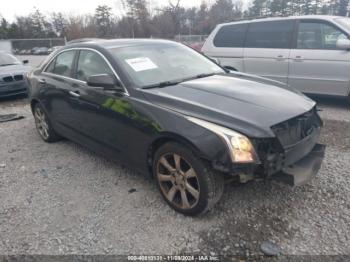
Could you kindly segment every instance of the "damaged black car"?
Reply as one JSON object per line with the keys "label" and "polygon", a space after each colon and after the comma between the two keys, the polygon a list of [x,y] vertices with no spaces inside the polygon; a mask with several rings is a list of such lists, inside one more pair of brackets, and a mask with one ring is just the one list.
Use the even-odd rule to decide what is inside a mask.
{"label": "damaged black car", "polygon": [[322,125],[315,102],[300,93],[281,87],[279,83],[258,77],[228,71],[201,54],[181,44],[163,40],[126,40],[94,40],[69,45],[52,55],[39,67],[29,74],[31,107],[38,132],[45,142],[54,142],[64,137],[81,144],[112,159],[126,164],[144,173],[152,174],[163,198],[175,210],[186,215],[199,215],[212,208],[222,195],[225,182],[235,180],[242,182],[257,179],[278,179],[292,185],[301,185],[309,181],[319,171],[324,155],[325,147],[318,142]]}

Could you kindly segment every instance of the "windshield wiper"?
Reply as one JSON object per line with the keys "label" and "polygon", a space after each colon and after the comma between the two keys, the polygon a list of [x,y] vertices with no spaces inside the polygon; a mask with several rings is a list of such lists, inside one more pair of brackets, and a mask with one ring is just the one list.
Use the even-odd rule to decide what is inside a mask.
{"label": "windshield wiper", "polygon": [[204,74],[199,74],[192,78],[203,78],[215,75],[218,73],[202,73]]}
{"label": "windshield wiper", "polygon": [[148,85],[141,88],[143,89],[160,88],[170,86],[179,84],[179,83],[183,81],[163,81],[165,82],[161,82],[154,84]]}
{"label": "windshield wiper", "polygon": [[193,77],[187,78],[181,80],[175,81],[166,81],[150,85],[142,87],[142,89],[160,88],[169,86],[176,85],[183,82],[188,81],[195,79],[208,77],[211,76],[218,74],[219,73],[202,73],[204,74],[199,74]]}

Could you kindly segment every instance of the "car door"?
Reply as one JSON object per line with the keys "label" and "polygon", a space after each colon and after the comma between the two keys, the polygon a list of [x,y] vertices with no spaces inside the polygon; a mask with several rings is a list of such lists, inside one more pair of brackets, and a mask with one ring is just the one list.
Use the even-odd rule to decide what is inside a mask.
{"label": "car door", "polygon": [[57,123],[61,129],[70,130],[80,130],[80,122],[76,122],[75,116],[73,118],[73,113],[77,105],[77,99],[72,92],[72,87],[76,84],[76,80],[72,78],[75,59],[77,51],[73,50],[68,50],[60,53],[55,57],[43,71],[39,80],[40,84],[45,86],[43,90],[45,99],[44,104],[54,122],[55,126]]}
{"label": "car door", "polygon": [[102,151],[109,154],[121,153],[123,145],[130,133],[127,122],[129,120],[128,111],[132,110],[129,102],[129,98],[125,89],[105,90],[99,87],[92,87],[87,84],[89,76],[103,74],[108,74],[116,78],[114,71],[108,62],[102,54],[94,50],[86,50],[82,49],[79,52],[75,77],[79,83],[75,84],[73,92],[78,93],[78,105],[73,113],[77,122],[81,122],[81,126],[80,133],[92,143],[97,146],[101,146]]}
{"label": "car door", "polygon": [[286,83],[287,83],[288,71],[288,59],[292,41],[295,24],[295,20],[279,20],[275,21],[268,21],[254,22],[249,25],[245,42],[244,55],[244,68],[245,72],[269,78]]}
{"label": "car door", "polygon": [[288,81],[291,87],[298,89],[303,92],[310,93],[344,96],[348,94],[350,63],[350,51],[338,49],[336,45],[337,40],[348,38],[347,34],[340,29],[335,25],[327,21],[302,19],[298,24],[298,28],[295,46],[291,51],[290,55],[289,74]]}

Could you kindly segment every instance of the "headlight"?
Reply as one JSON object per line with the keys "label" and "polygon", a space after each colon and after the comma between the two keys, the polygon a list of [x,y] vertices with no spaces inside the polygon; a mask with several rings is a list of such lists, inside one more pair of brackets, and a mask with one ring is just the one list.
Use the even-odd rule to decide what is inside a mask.
{"label": "headlight", "polygon": [[257,162],[258,158],[254,148],[249,139],[245,136],[237,132],[227,128],[199,119],[191,117],[187,117],[187,119],[194,123],[199,125],[217,134],[223,141],[226,145],[230,154],[232,162],[239,163],[248,163]]}

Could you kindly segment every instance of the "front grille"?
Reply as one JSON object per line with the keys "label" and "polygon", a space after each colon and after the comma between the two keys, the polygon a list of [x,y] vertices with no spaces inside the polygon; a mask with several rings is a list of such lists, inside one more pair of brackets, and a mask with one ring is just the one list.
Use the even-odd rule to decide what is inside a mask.
{"label": "front grille", "polygon": [[24,75],[14,75],[14,80],[18,81],[22,81],[24,79],[23,76]]}
{"label": "front grille", "polygon": [[5,76],[7,77],[3,77],[3,81],[6,82],[10,82],[14,81],[13,77],[11,76]]}
{"label": "front grille", "polygon": [[3,81],[6,82],[21,81],[24,79],[23,75],[21,74],[17,74],[19,75],[9,76],[3,77]]}
{"label": "front grille", "polygon": [[301,115],[278,124],[271,127],[276,136],[284,148],[287,148],[294,145],[303,139],[311,134],[314,130],[322,125],[322,122],[320,118],[317,113],[316,108],[313,109]]}

